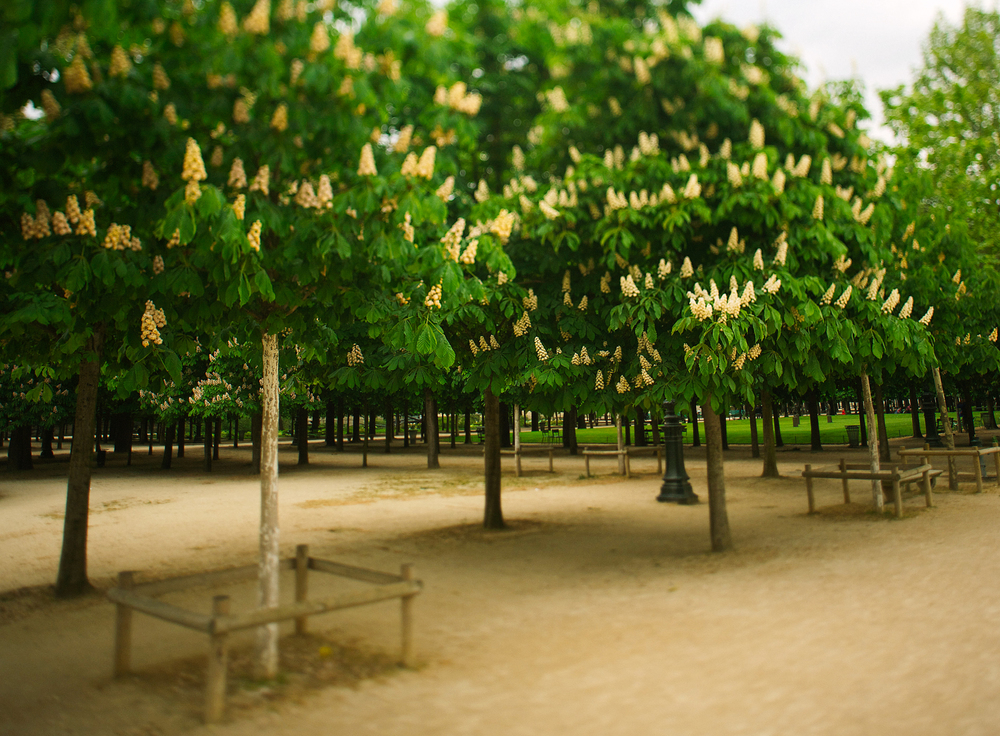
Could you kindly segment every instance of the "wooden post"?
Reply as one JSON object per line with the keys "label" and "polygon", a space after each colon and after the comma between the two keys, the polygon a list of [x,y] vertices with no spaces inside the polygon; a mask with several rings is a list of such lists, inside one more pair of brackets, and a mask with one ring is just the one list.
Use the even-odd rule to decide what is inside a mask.
{"label": "wooden post", "polygon": [[997,486],[1000,486],[1000,453],[993,453],[996,475],[996,482]]}
{"label": "wooden post", "polygon": [[[205,707],[205,723],[215,723],[221,721],[225,712],[226,686],[228,659],[228,635],[224,633],[214,634],[210,635],[210,641],[206,676]],[[229,596],[220,595],[214,597],[212,611],[213,617],[229,615],[230,610],[230,601]]]}
{"label": "wooden post", "polygon": [[514,418],[514,444],[515,466],[516,476],[520,478],[522,474],[521,459],[521,433],[520,410],[519,404],[515,403],[513,408]]}
{"label": "wooden post", "polygon": [[977,493],[983,493],[983,481],[982,466],[980,462],[980,456],[977,451],[977,454],[971,456],[974,464],[974,470]]}
{"label": "wooden post", "polygon": [[[301,544],[296,546],[295,573],[295,600],[297,603],[306,601],[308,594],[308,545]],[[303,634],[307,633],[307,628],[308,616],[302,616],[295,619],[295,630],[296,634]]]}
{"label": "wooden post", "polygon": [[584,452],[585,466],[585,472],[587,477],[590,478],[590,466],[589,468],[590,460],[590,456]]}
{"label": "wooden post", "polygon": [[922,484],[925,496],[926,506],[929,508],[933,506],[932,497],[930,476],[928,470],[924,470],[922,478]]}
{"label": "wooden post", "polygon": [[842,481],[844,500],[845,504],[851,504],[849,489],[849,483],[847,475],[846,460],[847,459],[841,458],[840,463],[840,471],[842,474]]}
{"label": "wooden post", "polygon": [[894,475],[892,482],[895,510],[897,518],[903,518],[903,511],[901,493],[901,485],[897,474]]}
{"label": "wooden post", "polygon": [[[114,677],[120,677],[130,672],[131,652],[131,636],[133,612],[130,606],[118,603],[116,609],[115,651],[114,660]],[[127,590],[134,588],[134,573],[130,571],[121,571],[118,576],[118,587]]]}
{"label": "wooden post", "polygon": [[[412,643],[412,613],[413,595],[401,597],[401,665],[405,667],[413,667]],[[413,579],[413,565],[408,563],[401,565],[401,576],[405,582]]]}
{"label": "wooden post", "polygon": [[815,512],[815,504],[812,480],[811,476],[809,474],[811,470],[811,465],[807,464],[805,467],[805,475],[808,503],[808,513],[811,514]]}
{"label": "wooden post", "polygon": [[[553,458],[554,460],[554,449],[550,447],[548,450],[549,468],[549,473],[554,473]],[[995,455],[999,463],[1000,461],[1000,455]],[[1000,483],[1000,472],[998,472],[998,483]]]}
{"label": "wooden post", "polygon": [[625,473],[626,478],[631,478],[630,465],[630,456],[627,449],[624,451]]}

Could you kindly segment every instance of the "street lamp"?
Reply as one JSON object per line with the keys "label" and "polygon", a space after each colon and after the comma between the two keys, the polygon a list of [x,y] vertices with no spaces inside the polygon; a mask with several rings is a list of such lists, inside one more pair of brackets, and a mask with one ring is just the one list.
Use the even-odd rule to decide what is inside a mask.
{"label": "street lamp", "polygon": [[679,418],[675,412],[675,401],[669,400],[663,402],[663,434],[665,458],[665,471],[661,488],[657,501],[662,502],[673,502],[686,505],[698,503],[699,497],[694,493],[684,466],[682,435],[682,429]]}

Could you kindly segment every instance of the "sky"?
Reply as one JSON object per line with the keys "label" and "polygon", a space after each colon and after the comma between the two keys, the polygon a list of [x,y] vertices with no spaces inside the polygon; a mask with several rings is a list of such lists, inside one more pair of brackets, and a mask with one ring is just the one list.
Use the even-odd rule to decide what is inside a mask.
{"label": "sky", "polygon": [[[922,49],[939,14],[952,26],[960,23],[967,3],[960,0],[702,0],[701,6],[693,5],[690,10],[700,24],[719,17],[739,27],[752,23],[761,24],[765,21],[785,37],[778,47],[799,58],[804,65],[801,74],[812,89],[825,81],[858,77],[866,87],[866,105],[874,119],[871,135],[888,143],[892,143],[892,133],[882,125],[882,106],[876,90],[910,84],[916,69],[922,65]],[[997,0],[985,0],[978,5],[991,10],[996,8]]]}

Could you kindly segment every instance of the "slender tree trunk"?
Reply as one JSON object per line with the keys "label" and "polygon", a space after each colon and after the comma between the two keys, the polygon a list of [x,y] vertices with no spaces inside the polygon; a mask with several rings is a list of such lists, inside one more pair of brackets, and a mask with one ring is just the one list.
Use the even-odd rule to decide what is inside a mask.
{"label": "slender tree trunk", "polygon": [[[862,373],[860,378],[863,398],[864,411],[867,417],[869,426],[878,427],[873,406],[869,379],[866,373]],[[880,460],[877,431],[869,440],[870,468],[872,472],[878,472],[880,468]],[[873,504],[877,512],[881,513],[884,509],[884,497],[881,482],[877,480],[872,480]]]}
{"label": "slender tree trunk", "polygon": [[864,393],[859,379],[857,394],[857,398],[859,422],[860,445],[864,447],[868,446],[868,439]]}
{"label": "slender tree trunk", "polygon": [[212,420],[207,417],[204,419],[205,429],[203,436],[204,466],[205,472],[212,472],[212,442],[213,438],[212,425]]}
{"label": "slender tree trunk", "polygon": [[775,405],[772,397],[772,419],[774,435],[775,447],[783,447],[784,445],[781,433],[780,422],[780,406]]}
{"label": "slender tree trunk", "polygon": [[390,453],[392,441],[394,433],[393,418],[393,409],[391,399],[387,398],[385,405],[385,453]]}
{"label": "slender tree trunk", "polygon": [[[939,368],[934,367],[932,371],[944,436],[945,449],[955,449],[955,440],[951,425],[950,415],[949,415],[940,372]],[[957,490],[957,480],[956,465],[954,457],[948,457],[949,477],[949,490]]]}
{"label": "slender tree trunk", "polygon": [[342,397],[338,397],[337,402],[337,435],[336,442],[338,451],[343,452],[344,450],[344,402]]}
{"label": "slender tree trunk", "polygon": [[707,450],[707,472],[709,503],[711,545],[714,552],[728,551],[733,548],[726,506],[724,465],[722,445],[721,419],[711,406],[711,396],[706,396],[703,408]]}
{"label": "slender tree trunk", "polygon": [[750,426],[751,448],[752,458],[760,458],[760,451],[758,433],[757,420],[755,408],[752,404],[747,404],[747,410],[750,421]]}
{"label": "slender tree trunk", "polygon": [[650,422],[653,446],[659,446],[661,443],[660,430],[660,426],[662,419],[658,410],[654,409],[650,413]]}
{"label": "slender tree trunk", "polygon": [[171,469],[176,428],[175,424],[171,423],[166,426],[164,434],[164,452],[161,463],[161,469],[166,470]]}
{"label": "slender tree trunk", "polygon": [[464,444],[472,444],[471,433],[471,408],[467,403],[464,413]]}
{"label": "slender tree trunk", "polygon": [[909,388],[909,398],[911,419],[912,431],[912,437],[915,438],[923,439],[920,426],[920,414],[919,403],[917,397],[917,391],[915,385],[911,384]]}
{"label": "slender tree trunk", "polygon": [[433,392],[429,386],[424,389],[424,402],[425,430],[427,441],[427,464],[428,468],[439,468],[439,440],[438,425],[436,401]]}
{"label": "slender tree trunk", "polygon": [[[619,413],[615,415],[616,437],[616,445],[619,453],[624,452],[626,446],[623,431],[623,416]],[[625,476],[626,468],[626,464],[624,455],[618,454],[618,473]]]}
{"label": "slender tree trunk", "polygon": [[885,422],[885,404],[882,394],[881,384],[879,383],[874,386],[874,402],[877,404],[876,417],[879,445],[879,455],[881,463],[887,463],[891,462],[891,451],[888,444],[887,430]]}
{"label": "slender tree trunk", "polygon": [[263,416],[261,412],[257,412],[251,418],[252,465],[254,472],[260,473],[262,458],[262,452]]}
{"label": "slender tree trunk", "polygon": [[500,424],[500,409],[498,399],[488,387],[484,393],[484,412],[483,416],[484,430],[485,496],[484,529],[501,529],[505,527],[501,504]]}
{"label": "slender tree trunk", "polygon": [[815,389],[810,392],[808,399],[808,405],[810,420],[811,446],[811,451],[816,452],[823,451],[820,434],[819,411],[818,401]]}
{"label": "slender tree trunk", "polygon": [[964,407],[964,416],[966,424],[966,428],[969,438],[969,443],[971,447],[976,439],[974,416],[970,392],[968,382],[963,382],[962,388],[962,392]]}
{"label": "slender tree trunk", "polygon": [[298,441],[298,465],[309,465],[309,447],[308,443],[309,429],[309,413],[307,409],[303,407],[297,410],[296,416],[297,424],[296,433]]}
{"label": "slender tree trunk", "polygon": [[62,547],[55,591],[58,597],[71,597],[81,595],[91,588],[87,574],[87,545],[89,502],[91,475],[91,454],[94,443],[96,408],[104,334],[103,325],[97,325],[86,346],[87,356],[80,361],[77,397],[67,490]]}
{"label": "slender tree trunk", "polygon": [[336,411],[337,403],[331,399],[326,402],[326,416],[324,434],[325,446],[332,447],[336,445],[336,434],[338,417],[336,415]]}
{"label": "slender tree trunk", "polygon": [[[262,336],[263,359],[261,457],[261,507],[259,536],[258,591],[258,608],[273,608],[279,605],[279,538],[278,515],[278,447],[279,394],[278,387],[279,365],[277,335],[265,331]],[[255,667],[257,678],[272,679],[278,674],[278,623],[258,626],[256,637]]]}
{"label": "slender tree trunk", "polygon": [[776,461],[776,447],[774,431],[773,406],[771,392],[764,388],[761,394],[762,416],[762,425],[764,440],[764,457],[762,477],[780,477]]}

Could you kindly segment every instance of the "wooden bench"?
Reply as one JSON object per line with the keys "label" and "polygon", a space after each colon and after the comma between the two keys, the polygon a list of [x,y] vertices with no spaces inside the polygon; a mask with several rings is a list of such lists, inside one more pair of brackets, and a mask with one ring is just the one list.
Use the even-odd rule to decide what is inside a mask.
{"label": "wooden bench", "polygon": [[848,464],[843,458],[838,465],[826,466],[814,469],[807,464],[802,474],[806,481],[809,513],[815,513],[815,501],[813,487],[813,478],[841,479],[845,504],[850,504],[849,480],[874,480],[891,482],[893,491],[893,501],[897,518],[902,518],[902,491],[901,487],[916,482],[920,482],[924,492],[927,507],[933,507],[931,492],[931,479],[943,473],[928,464],[910,467],[904,466],[888,468],[873,472],[868,464]]}
{"label": "wooden bench", "polygon": [[511,456],[515,457],[515,470],[517,478],[522,476],[521,457],[525,455],[548,455],[550,473],[554,472],[553,461],[556,448],[552,446],[546,447],[526,447],[522,445],[519,449],[501,449],[501,456]]}
{"label": "wooden bench", "polygon": [[590,458],[594,456],[624,456],[625,466],[625,476],[630,479],[631,475],[630,462],[628,448],[621,450],[616,449],[612,450],[606,450],[591,448],[584,448],[582,451],[585,461],[585,470],[587,478],[591,477],[590,470]]}
{"label": "wooden bench", "polygon": [[[280,560],[279,570],[295,570],[295,602],[272,608],[262,608],[231,614],[229,595],[214,596],[211,614],[198,613],[158,600],[156,596],[209,584],[233,584],[258,579],[258,564],[218,572],[198,574],[140,584],[134,583],[134,571],[119,572],[118,585],[105,593],[116,606],[114,673],[117,678],[131,670],[132,613],[136,611],[207,634],[209,638],[209,653],[206,678],[204,719],[206,723],[218,722],[224,717],[228,658],[228,633],[294,618],[296,634],[306,633],[308,616],[397,598],[401,598],[402,634],[401,664],[412,665],[412,598],[421,591],[422,582],[412,578],[412,565],[403,565],[399,575],[309,557],[307,544],[296,547],[296,557]],[[343,592],[318,600],[307,600],[309,569],[374,584],[370,587]]]}
{"label": "wooden bench", "polygon": [[[929,445],[925,444],[923,449],[907,449],[903,447],[898,450],[898,454],[905,463],[907,457],[920,457],[923,464],[928,464],[933,457],[957,458],[968,457],[973,460],[973,473],[978,493],[983,493],[983,475],[981,458],[989,455],[993,455],[997,478],[997,485],[1000,486],[1000,446],[986,447],[972,447],[949,449],[945,448],[931,449]],[[953,462],[949,462],[948,470],[949,474],[949,487],[953,489],[957,487],[958,475]]]}
{"label": "wooden bench", "polygon": [[629,457],[656,456],[657,460],[657,474],[663,474],[664,446],[660,445],[639,447],[629,446],[625,448]]}

